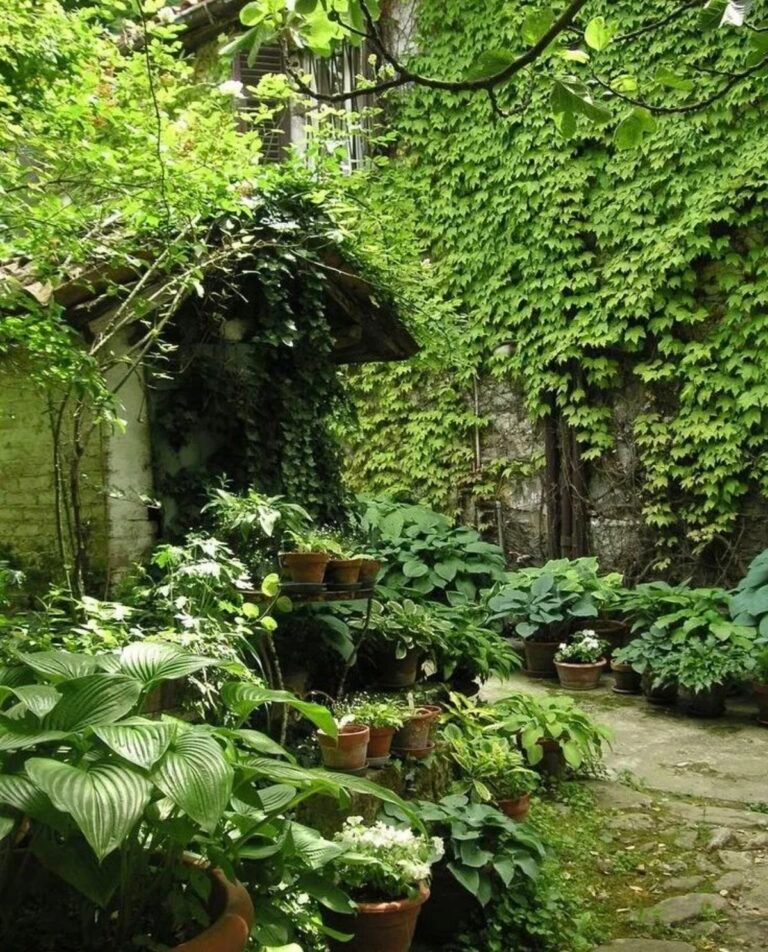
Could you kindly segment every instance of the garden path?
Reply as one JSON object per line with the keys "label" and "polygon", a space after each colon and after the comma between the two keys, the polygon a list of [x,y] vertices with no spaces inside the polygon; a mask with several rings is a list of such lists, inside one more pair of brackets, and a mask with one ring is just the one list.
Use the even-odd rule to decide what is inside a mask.
{"label": "garden path", "polygon": [[[594,886],[589,889],[594,900],[613,905],[613,940],[597,952],[766,952],[768,948],[768,811],[768,750],[768,730],[754,723],[754,708],[746,699],[731,699],[727,717],[713,721],[693,719],[668,709],[653,707],[641,698],[616,695],[610,691],[610,678],[596,691],[573,696],[588,713],[614,730],[614,744],[606,756],[607,780],[589,782],[599,809],[605,812],[602,841],[594,851]],[[493,701],[520,690],[536,693],[560,693],[560,687],[549,682],[536,682],[519,675],[507,680],[490,682],[483,688],[483,699]]]}

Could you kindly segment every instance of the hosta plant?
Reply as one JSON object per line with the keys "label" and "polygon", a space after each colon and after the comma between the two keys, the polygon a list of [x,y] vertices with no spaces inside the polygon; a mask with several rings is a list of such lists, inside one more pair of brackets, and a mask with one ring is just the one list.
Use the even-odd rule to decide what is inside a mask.
{"label": "hosta plant", "polygon": [[[434,656],[443,644],[449,625],[432,607],[420,604],[410,599],[406,599],[401,602],[393,601],[373,603],[367,627],[372,643],[379,649],[393,650],[396,658],[400,659],[405,658],[409,651],[418,651],[423,655]],[[365,621],[361,619],[353,624],[365,630]]]}
{"label": "hosta plant", "polygon": [[762,639],[768,641],[768,548],[757,556],[750,564],[746,576],[739,582],[730,605],[731,615],[737,623],[757,627]]}
{"label": "hosta plant", "polygon": [[328,733],[337,730],[329,710],[247,681],[229,680],[222,689],[223,702],[230,712],[228,726],[193,723],[167,716],[151,719],[142,715],[143,704],[158,684],[214,666],[215,660],[186,653],[174,645],[147,642],[130,645],[119,653],[97,657],[56,651],[18,655],[17,663],[0,669],[0,933],[8,947],[43,952],[54,934],[56,952],[135,948],[137,943],[151,949],[171,946],[206,927],[209,883],[204,864],[221,867],[230,878],[258,882],[268,860],[273,872],[289,859],[302,890],[336,906],[344,900],[316,875],[320,867],[340,851],[288,818],[291,807],[316,791],[338,796],[350,789],[373,793],[400,805],[399,798],[363,780],[303,769],[269,737],[245,725],[253,711],[268,703],[290,704]]}
{"label": "hosta plant", "polygon": [[[467,795],[452,794],[435,803],[428,801],[417,801],[414,806],[430,833],[441,838],[445,847],[445,856],[440,864],[484,906],[499,895],[522,881],[536,879],[545,849],[536,833],[513,821],[492,806],[471,801]],[[401,824],[409,821],[396,806],[384,805],[384,813]]]}
{"label": "hosta plant", "polygon": [[459,771],[459,786],[474,800],[483,802],[516,799],[534,790],[539,781],[538,775],[527,766],[521,753],[508,738],[500,735],[478,736],[473,732],[466,734],[455,724],[448,724],[443,732],[450,756]]}

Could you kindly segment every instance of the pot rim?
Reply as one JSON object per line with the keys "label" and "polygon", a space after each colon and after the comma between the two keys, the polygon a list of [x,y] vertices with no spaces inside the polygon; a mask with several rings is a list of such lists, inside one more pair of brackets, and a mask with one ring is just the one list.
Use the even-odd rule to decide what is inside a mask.
{"label": "pot rim", "polygon": [[413,898],[406,898],[399,900],[395,900],[379,902],[356,902],[355,904],[360,912],[367,914],[384,914],[408,910],[422,905],[430,897],[430,890],[424,882],[419,884],[419,895]]}
{"label": "pot rim", "polygon": [[348,724],[339,728],[337,737],[333,737],[320,728],[316,729],[319,743],[324,746],[335,747],[339,747],[339,738],[343,736],[353,738],[357,737],[362,741],[363,737],[367,740],[370,736],[370,729],[367,725]]}
{"label": "pot rim", "polygon": [[354,566],[361,565],[363,561],[362,557],[349,558],[347,559],[330,556],[329,559],[329,564],[337,566]]}
{"label": "pot rim", "polygon": [[577,669],[582,670],[591,668],[604,667],[606,663],[606,659],[604,658],[596,662],[582,663],[555,661],[554,662],[556,666],[571,669]]}
{"label": "pot rim", "polygon": [[322,559],[330,562],[331,558],[327,553],[319,551],[306,552],[292,551],[285,552],[280,552],[278,557],[282,560],[285,560],[289,558],[301,558],[301,559],[318,561]]}
{"label": "pot rim", "polygon": [[517,797],[509,797],[499,798],[496,802],[499,804],[507,803],[508,804],[525,803],[526,801],[530,801],[531,794],[532,793],[528,792]]}
{"label": "pot rim", "polygon": [[394,735],[397,729],[393,727],[375,727],[368,725],[371,736],[375,734],[378,736]]}

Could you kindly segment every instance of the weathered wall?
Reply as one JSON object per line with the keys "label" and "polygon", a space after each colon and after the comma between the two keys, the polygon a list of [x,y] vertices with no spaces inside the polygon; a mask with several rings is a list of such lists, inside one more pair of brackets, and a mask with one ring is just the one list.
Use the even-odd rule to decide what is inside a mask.
{"label": "weathered wall", "polygon": [[[7,358],[0,361],[0,558],[6,558],[29,572],[33,581],[48,576],[60,578],[54,484],[54,442],[46,397],[32,382],[23,362]],[[90,441],[84,462],[82,482],[83,516],[87,528],[92,566],[96,574],[103,574],[106,566],[106,502],[104,480],[102,436],[97,430]],[[64,417],[62,428],[66,434],[72,418]]]}

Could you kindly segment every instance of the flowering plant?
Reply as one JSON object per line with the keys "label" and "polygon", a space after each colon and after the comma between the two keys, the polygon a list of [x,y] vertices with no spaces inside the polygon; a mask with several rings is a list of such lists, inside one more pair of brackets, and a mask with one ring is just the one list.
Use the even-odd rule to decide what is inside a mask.
{"label": "flowering plant", "polygon": [[359,694],[349,700],[339,708],[339,712],[343,715],[352,717],[354,723],[374,728],[400,728],[407,718],[407,706],[400,700]]}
{"label": "flowering plant", "polygon": [[604,658],[609,647],[606,642],[598,638],[594,630],[586,629],[579,633],[571,643],[561,643],[554,660],[574,664],[595,664]]}
{"label": "flowering plant", "polygon": [[366,827],[362,817],[348,817],[343,828],[333,839],[346,850],[333,864],[338,883],[357,901],[382,901],[402,899],[416,894],[420,884],[429,878],[431,865],[443,857],[444,847],[441,838],[419,835],[408,829],[398,829],[381,822]]}

